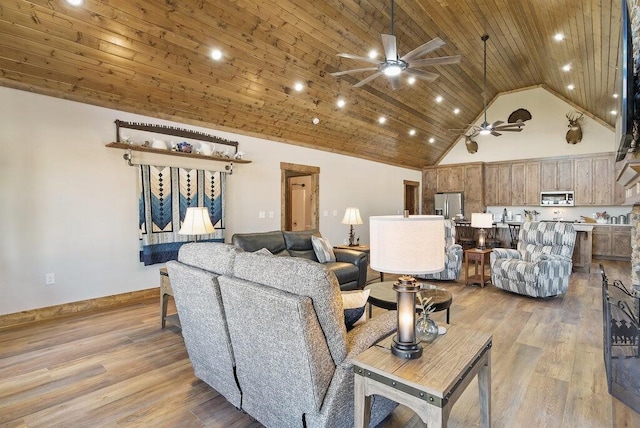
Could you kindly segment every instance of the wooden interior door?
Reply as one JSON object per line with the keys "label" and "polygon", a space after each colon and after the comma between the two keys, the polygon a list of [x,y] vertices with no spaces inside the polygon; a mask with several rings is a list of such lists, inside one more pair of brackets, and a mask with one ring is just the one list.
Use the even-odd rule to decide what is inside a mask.
{"label": "wooden interior door", "polygon": [[404,180],[404,210],[408,210],[410,215],[415,215],[419,214],[419,182]]}

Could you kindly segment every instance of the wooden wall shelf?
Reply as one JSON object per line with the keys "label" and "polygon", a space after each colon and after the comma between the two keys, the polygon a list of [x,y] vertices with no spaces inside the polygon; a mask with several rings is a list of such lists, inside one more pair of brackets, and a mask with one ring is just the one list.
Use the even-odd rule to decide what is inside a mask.
{"label": "wooden wall shelf", "polygon": [[185,157],[206,160],[228,162],[243,164],[252,163],[248,160],[213,156],[209,156],[200,154],[158,149],[131,144],[115,142],[113,142],[106,145],[106,147],[120,149],[136,151],[150,153],[166,155],[181,157]]}

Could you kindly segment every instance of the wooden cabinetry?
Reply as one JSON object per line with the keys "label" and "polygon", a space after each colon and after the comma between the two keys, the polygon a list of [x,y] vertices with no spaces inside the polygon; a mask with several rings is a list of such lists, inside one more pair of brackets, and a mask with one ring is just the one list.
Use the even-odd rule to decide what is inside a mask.
{"label": "wooden cabinetry", "polygon": [[498,205],[511,205],[511,164],[501,164],[498,168]]}
{"label": "wooden cabinetry", "polygon": [[511,200],[509,205],[518,206],[538,206],[540,202],[540,162],[519,162],[511,165]]}
{"label": "wooden cabinetry", "polygon": [[464,191],[464,167],[451,165],[447,167],[441,167],[437,169],[437,192],[460,192]]}
{"label": "wooden cabinetry", "polygon": [[484,186],[484,190],[485,204],[488,206],[493,206],[498,205],[498,201],[499,199],[498,194],[499,180],[498,169],[498,165],[491,165],[487,164],[484,171],[485,179]]}
{"label": "wooden cabinetry", "polygon": [[631,226],[620,226],[598,225],[594,226],[592,235],[593,243],[592,249],[593,257],[608,259],[621,259],[630,260],[631,254]]}
{"label": "wooden cabinetry", "polygon": [[484,191],[483,184],[483,165],[481,164],[464,165],[464,204],[465,208],[464,211],[467,218],[471,218],[471,213],[480,213],[485,211]]}
{"label": "wooden cabinetry", "polygon": [[572,190],[574,186],[573,179],[573,160],[569,159],[565,159],[561,160],[540,161],[540,191],[552,191],[557,190],[561,191]]}
{"label": "wooden cabinetry", "polygon": [[422,177],[423,201],[423,208],[422,213],[424,214],[431,215],[435,214],[434,201],[434,196],[437,191],[437,168],[427,168],[423,170]]}
{"label": "wooden cabinetry", "polygon": [[597,156],[599,157],[575,159],[575,163],[574,196],[576,205],[608,205],[612,203],[614,185],[612,156]]}

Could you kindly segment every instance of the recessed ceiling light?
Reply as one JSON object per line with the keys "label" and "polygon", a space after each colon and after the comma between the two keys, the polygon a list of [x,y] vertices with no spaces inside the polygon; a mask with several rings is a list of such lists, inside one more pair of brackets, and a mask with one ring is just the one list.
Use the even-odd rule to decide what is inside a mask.
{"label": "recessed ceiling light", "polygon": [[563,33],[558,33],[554,35],[554,39],[557,41],[562,41],[566,38],[565,37]]}
{"label": "recessed ceiling light", "polygon": [[562,69],[565,72],[569,72],[571,69],[571,65],[569,64],[567,64],[563,66]]}
{"label": "recessed ceiling light", "polygon": [[616,93],[614,93],[613,96],[613,98],[618,98],[619,95]]}
{"label": "recessed ceiling light", "polygon": [[339,98],[336,103],[336,105],[340,108],[344,107],[346,105],[346,101],[344,99],[340,98]]}
{"label": "recessed ceiling light", "polygon": [[408,84],[412,85],[416,82],[416,78],[412,76],[410,76],[407,80]]}
{"label": "recessed ceiling light", "polygon": [[409,135],[411,136],[415,136],[416,134],[416,130],[414,129],[410,129],[409,131]]}
{"label": "recessed ceiling light", "polygon": [[219,49],[213,49],[211,52],[211,57],[212,59],[217,61],[221,59],[222,57],[222,51]]}
{"label": "recessed ceiling light", "polygon": [[69,5],[77,7],[82,6],[84,0],[66,0],[66,1]]}
{"label": "recessed ceiling light", "polygon": [[380,117],[379,117],[378,121],[381,125],[382,124],[386,123],[386,117],[382,116]]}
{"label": "recessed ceiling light", "polygon": [[435,99],[436,103],[441,103],[443,101],[443,97],[441,96],[437,96]]}
{"label": "recessed ceiling light", "polygon": [[294,89],[299,92],[301,92],[304,88],[304,84],[300,82],[296,82],[294,85]]}
{"label": "recessed ceiling light", "polygon": [[457,115],[458,114],[460,113],[460,109],[459,108],[455,108],[453,111],[453,113]]}
{"label": "recessed ceiling light", "polygon": [[575,88],[576,87],[572,84],[569,84],[567,87],[568,90],[574,90]]}
{"label": "recessed ceiling light", "polygon": [[609,112],[613,115],[617,115],[617,111],[616,110],[612,110]]}
{"label": "recessed ceiling light", "polygon": [[432,144],[435,142],[435,138],[431,137],[432,138],[429,138],[428,142]]}
{"label": "recessed ceiling light", "polygon": [[378,55],[378,54],[377,50],[373,49],[369,51],[368,56],[371,59],[376,59]]}
{"label": "recessed ceiling light", "polygon": [[312,119],[312,123],[316,125],[320,123],[320,122],[319,118],[315,117]]}

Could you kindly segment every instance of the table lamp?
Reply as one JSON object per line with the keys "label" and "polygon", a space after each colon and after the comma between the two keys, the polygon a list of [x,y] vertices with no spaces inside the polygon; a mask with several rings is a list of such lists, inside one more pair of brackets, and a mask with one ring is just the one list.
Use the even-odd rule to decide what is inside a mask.
{"label": "table lamp", "polygon": [[347,207],[344,216],[342,220],[342,224],[346,224],[350,225],[349,240],[349,246],[356,246],[355,240],[354,229],[353,225],[358,225],[363,224],[360,214],[359,209],[355,207]]}
{"label": "table lamp", "polygon": [[211,222],[211,221],[207,207],[190,207],[187,208],[184,220],[178,234],[183,235],[194,235],[197,243],[197,236],[200,235],[213,233],[215,230]]}
{"label": "table lamp", "polygon": [[472,213],[471,222],[471,227],[480,229],[478,233],[478,243],[477,248],[484,250],[486,247],[486,232],[484,228],[493,228],[493,215],[490,213]]}
{"label": "table lamp", "polygon": [[393,339],[391,349],[392,354],[400,358],[409,359],[419,358],[422,354],[422,346],[416,342],[415,327],[415,298],[420,286],[411,275],[433,273],[443,270],[445,262],[444,245],[444,216],[424,215],[409,216],[407,210],[404,215],[370,217],[370,252],[372,269],[382,272],[403,275],[392,285],[397,294],[397,334]]}

